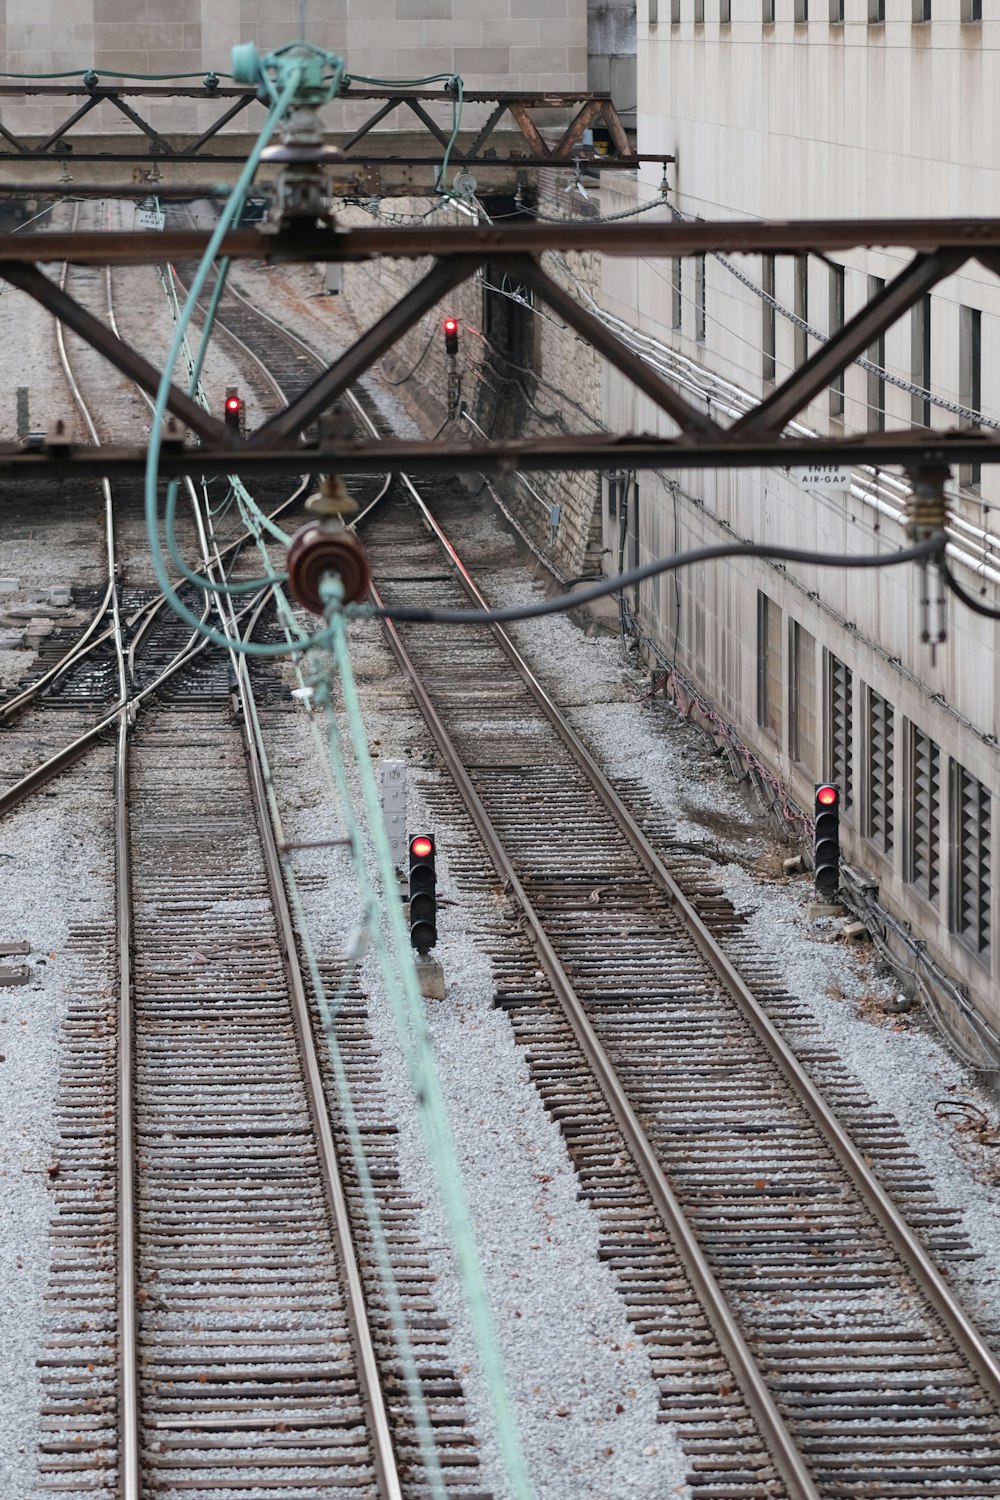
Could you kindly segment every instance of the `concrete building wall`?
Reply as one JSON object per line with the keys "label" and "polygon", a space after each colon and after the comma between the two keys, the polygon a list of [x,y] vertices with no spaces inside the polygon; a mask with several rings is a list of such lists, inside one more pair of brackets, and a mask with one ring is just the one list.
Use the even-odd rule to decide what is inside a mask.
{"label": "concrete building wall", "polygon": [[[998,626],[949,599],[945,642],[933,650],[922,641],[921,576],[914,566],[875,574],[740,561],[652,581],[639,593],[639,621],[657,651],[691,678],[799,807],[811,811],[814,784],[836,770],[831,672],[848,669],[853,801],[843,820],[845,856],[875,877],[883,900],[927,942],[930,953],[969,989],[983,1013],[999,1022],[1000,889],[989,864],[1000,813]],[[1000,146],[990,125],[1000,70],[1000,24],[962,24],[960,0],[933,0],[933,21],[912,23],[912,0],[885,0],[886,22],[869,25],[867,0],[845,0],[845,23],[829,23],[829,0],[808,0],[818,19],[796,24],[796,0],[776,0],[776,21],[762,21],[763,0],[733,0],[728,25],[720,0],[678,0],[639,0],[639,150],[674,152],[671,201],[681,213],[712,219],[988,215],[1000,213]],[[832,330],[831,267],[812,256],[801,276],[792,257],[775,265],[774,377],[765,379],[766,267],[760,257],[708,257],[701,275],[695,259],[682,262],[679,282],[671,260],[605,261],[601,296],[606,311],[657,340],[690,390],[700,390],[724,423],[786,376],[818,343],[791,315],[797,313],[821,336]],[[782,470],[641,475],[629,523],[638,560],[735,537],[836,553],[870,553],[904,545],[900,476],[855,473],[852,493],[804,491]],[[1000,289],[995,278],[975,264],[940,285],[931,298],[929,389],[939,401],[968,404],[968,378],[959,365],[964,307],[981,315],[980,411],[1000,419]],[[965,559],[953,563],[960,582],[995,608],[1000,606],[999,474],[984,466],[980,482],[956,474],[950,492]],[[908,315],[885,337],[886,427],[911,426],[914,388],[925,384],[914,362],[913,326]],[[802,416],[813,431],[867,430],[875,418],[869,376],[857,366],[846,373],[842,413],[826,390]],[[868,301],[871,276],[892,279],[909,259],[909,251],[890,248],[833,257],[843,268],[846,318]],[[669,432],[672,426],[614,372],[606,376],[606,421],[615,430]],[[914,878],[922,854],[912,809],[925,792],[913,763],[922,735],[936,752],[932,880]],[[630,184],[605,177],[604,212],[640,205],[657,194],[657,175],[644,171]],[[891,709],[886,836],[879,712]],[[815,721],[811,744],[801,745],[801,696],[812,693]],[[942,404],[930,406],[931,426],[951,428],[958,418]],[[621,527],[605,509],[605,544],[615,549]]]}
{"label": "concrete building wall", "polygon": [[[570,91],[587,88],[587,0],[324,0],[322,7],[313,0],[306,6],[306,40],[345,57],[351,74],[404,79],[458,72],[468,90],[513,89],[525,92]],[[228,73],[233,43],[252,42],[264,53],[297,39],[299,0],[0,0],[0,70],[19,75],[98,68],[116,74]],[[23,131],[47,131],[67,115],[66,107],[36,100],[21,110],[5,105],[4,118]],[[160,129],[191,128],[192,105],[160,105],[150,114]],[[94,129],[132,129],[114,110],[104,109],[89,118]],[[198,126],[212,118],[212,106],[195,106]],[[468,109],[464,123],[474,126],[482,117],[482,106]],[[241,119],[232,128],[247,128]]]}

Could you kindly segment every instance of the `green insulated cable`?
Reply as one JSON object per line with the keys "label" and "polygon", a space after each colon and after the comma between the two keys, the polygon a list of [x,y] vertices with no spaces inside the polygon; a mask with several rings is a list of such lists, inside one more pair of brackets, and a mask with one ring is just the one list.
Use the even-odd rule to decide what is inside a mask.
{"label": "green insulated cable", "polygon": [[[256,172],[262,153],[297,91],[300,79],[299,70],[293,67],[275,100],[266,121],[219,219],[194,278],[172,341],[158,389],[152,420],[145,476],[145,508],[147,531],[154,571],[161,589],[174,611],[208,640],[222,648],[256,656],[287,655],[288,645],[267,645],[242,640],[238,642],[204,622],[186,606],[173,586],[159,534],[158,497],[158,468],[162,439],[162,429],[173,371],[181,351],[189,324],[223,240]],[[299,650],[322,640],[318,635],[310,640],[301,636]]]}
{"label": "green insulated cable", "polygon": [[[395,960],[396,984],[386,979],[401,1039],[408,1044],[408,1065],[426,1148],[436,1176],[451,1236],[457,1270],[469,1310],[492,1405],[498,1444],[516,1500],[532,1500],[533,1491],[512,1409],[459,1169],[446,1107],[429,1036],[413,956],[396,887],[395,869],[384,823],[348,647],[346,621],[340,606],[341,586],[338,579],[321,583],[334,650],[340,688],[371,838],[374,845]],[[325,706],[329,725],[333,714],[328,695]]]}

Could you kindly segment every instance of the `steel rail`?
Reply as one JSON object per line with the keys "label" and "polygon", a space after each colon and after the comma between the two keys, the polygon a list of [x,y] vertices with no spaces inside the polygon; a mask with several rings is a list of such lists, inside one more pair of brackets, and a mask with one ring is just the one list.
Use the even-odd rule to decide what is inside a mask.
{"label": "steel rail", "polygon": [[[655,1206],[683,1260],[723,1352],[778,1471],[789,1487],[790,1500],[821,1500],[801,1454],[781,1414],[649,1140],[569,978],[498,834],[392,620],[382,619],[390,644],[411,686],[419,706],[501,880],[505,882],[523,914],[529,934],[561,1008],[583,1050],[609,1108],[618,1125]],[[408,477],[399,477],[463,580],[475,588],[456,551],[430,513]],[[382,600],[373,582],[369,594],[380,607]],[[377,436],[375,427],[365,413],[365,424]]]}
{"label": "steel rail", "polygon": [[[806,1070],[650,844],[646,836],[505,631],[493,625],[496,638],[524,680],[535,699],[649,873],[671,901],[694,938],[699,949],[764,1044],[770,1056],[811,1117],[900,1258],[990,1396],[1000,1405],[1000,1363],[953,1294],[930,1254],[901,1213]],[[411,492],[426,524],[446,552],[466,592],[479,608],[490,608],[452,544],[411,483],[403,476],[404,485]]]}
{"label": "steel rail", "polygon": [[[347,1317],[359,1372],[359,1381],[371,1439],[379,1500],[402,1500],[402,1488],[358,1259],[353,1242],[350,1215],[330,1119],[305,983],[299,958],[295,926],[285,889],[280,850],[286,843],[269,766],[258,709],[246,657],[233,651],[230,655],[238,686],[253,803],[278,927],[307,1099],[317,1145],[317,1154],[332,1231],[343,1276]],[[281,400],[286,398],[282,387],[256,354],[219,319],[216,325],[255,363]],[[238,619],[230,597],[215,596],[222,633],[239,637]],[[206,571],[225,575],[218,547],[213,563],[200,506],[195,505]],[[243,639],[251,640],[270,596],[269,589],[252,611]],[[251,310],[316,359],[308,348],[247,302]],[[306,475],[295,496],[299,496],[309,479]],[[393,481],[390,474],[383,489],[384,494]]]}
{"label": "steel rail", "polygon": [[[674,906],[704,956],[753,1027],[914,1279],[993,1399],[1000,1402],[1000,1364],[957,1301],[930,1256],[733,963],[717,943],[591,755],[557,707],[512,640],[500,626],[492,626],[495,637],[647,871]],[[412,685],[420,707],[501,878],[510,882],[545,971],[593,1067],[595,1052],[603,1059],[595,1071],[616,1117],[618,1096],[625,1096],[509,858],[393,623],[383,620],[394,651]],[[620,1120],[629,1124],[626,1136],[658,1207],[664,1206],[673,1229],[679,1216],[682,1226],[674,1231],[686,1260],[691,1242],[698,1253],[690,1264],[724,1352],[750,1385],[742,1391],[758,1420],[757,1400],[763,1377],[735,1322],[627,1099]],[[769,1394],[762,1406],[762,1433],[777,1442],[771,1453],[787,1480],[800,1484],[803,1470],[797,1449]],[[466,593],[478,608],[490,608],[455,548],[407,475],[400,476],[427,528],[442,546]],[[661,1179],[672,1202],[661,1192]]]}
{"label": "steel rail", "polygon": [[[820,1500],[820,1496],[730,1308],[644,1130],[527,893],[426,690],[393,622],[383,620],[393,652],[410,683],[414,696],[498,874],[523,914],[525,925],[558,1002],[588,1062],[655,1206],[681,1257],[736,1382],[757,1425],[770,1456],[788,1488],[790,1500]],[[377,604],[383,602],[374,584],[370,595]]]}
{"label": "steel rail", "polygon": [[[117,731],[115,763],[115,900],[117,943],[116,1196],[118,1215],[117,1262],[117,1343],[119,1388],[117,1393],[119,1500],[140,1500],[138,1414],[138,1356],[134,1286],[137,1251],[135,1212],[135,1158],[133,1132],[132,919],[129,855],[128,772],[129,729],[132,721],[130,680],[126,669],[118,584],[113,495],[109,479],[101,478],[105,501],[105,541],[108,559],[109,597],[112,619],[109,635],[115,655],[120,699],[111,720]],[[76,405],[95,445],[101,444],[97,428],[70,366],[62,321],[56,320],[56,337],[62,367]],[[69,263],[63,262],[59,285],[65,290]],[[75,229],[80,209],[76,204],[73,221]]]}
{"label": "steel rail", "polygon": [[[829,1144],[883,1230],[976,1372],[989,1394],[1000,1404],[1000,1359],[991,1351],[958,1302],[935,1263],[806,1071],[741,975],[650,844],[646,836],[506,632],[498,625],[492,629],[540,706],[646,868],[673,903],[695,939],[699,949],[734,998]],[[424,520],[445,548],[468,595],[481,609],[490,607],[442,529],[419,496],[415,496]]]}
{"label": "steel rail", "polygon": [[[354,1246],[350,1215],[331,1124],[306,988],[298,955],[297,935],[284,884],[280,851],[285,841],[256,702],[245,657],[232,653],[239,691],[255,815],[264,852],[268,880],[277,919],[307,1097],[317,1143],[317,1155],[327,1201],[330,1224],[343,1274],[346,1310],[359,1371],[361,1392],[368,1419],[379,1500],[402,1500],[402,1488],[358,1259]],[[254,609],[243,639],[250,640],[267,602],[267,597]],[[236,629],[230,606],[219,609],[222,619],[231,618],[231,629]]]}
{"label": "steel rail", "polygon": [[90,622],[62,658],[33,683],[13,698],[0,704],[0,723],[11,720],[48,686],[49,686],[71,666],[109,638],[113,629],[107,629],[94,640],[89,639],[105,618],[116,584],[113,578],[108,582],[103,598]]}

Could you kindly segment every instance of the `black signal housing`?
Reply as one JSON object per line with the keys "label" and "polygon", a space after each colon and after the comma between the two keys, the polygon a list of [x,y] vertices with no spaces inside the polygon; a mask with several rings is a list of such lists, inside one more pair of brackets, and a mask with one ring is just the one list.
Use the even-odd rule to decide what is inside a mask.
{"label": "black signal housing", "polygon": [[814,883],[818,894],[828,898],[835,897],[839,888],[840,843],[839,838],[840,792],[838,787],[830,783],[816,784],[814,811],[815,824],[814,839]]}
{"label": "black signal housing", "polygon": [[434,836],[429,834],[419,834],[409,837],[409,920],[411,945],[419,954],[426,954],[435,946],[437,939],[436,914],[436,871],[435,862],[436,850]]}
{"label": "black signal housing", "polygon": [[224,417],[225,425],[242,433],[244,426],[244,405],[237,388],[228,388],[224,405]]}

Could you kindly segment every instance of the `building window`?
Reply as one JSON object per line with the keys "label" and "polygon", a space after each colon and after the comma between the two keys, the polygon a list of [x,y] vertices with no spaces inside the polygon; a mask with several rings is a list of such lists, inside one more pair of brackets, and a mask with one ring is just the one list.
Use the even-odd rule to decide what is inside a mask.
{"label": "building window", "polygon": [[688,583],[689,635],[690,650],[694,663],[703,670],[707,670],[706,653],[706,579],[705,575],[706,565],[702,563],[691,567]]}
{"label": "building window", "polygon": [[773,24],[775,20],[775,0],[762,0],[762,20],[763,24]]}
{"label": "building window", "polygon": [[832,654],[828,652],[826,682],[826,720],[828,728],[828,763],[830,767],[830,781],[840,788],[842,806],[846,813],[853,801],[852,760],[852,704],[853,682],[851,670]]}
{"label": "building window", "polygon": [[808,22],[809,16],[808,12],[809,0],[794,0],[794,20],[796,24],[803,24]]}
{"label": "building window", "polygon": [[828,19],[831,24],[842,24],[845,18],[844,5],[844,0],[829,0],[829,15]]}
{"label": "building window", "polygon": [[[776,378],[776,310],[774,300],[762,300],[762,378],[765,384],[774,382]],[[762,288],[767,298],[775,299],[775,256],[771,254],[763,254],[761,268]]]}
{"label": "building window", "polygon": [[782,657],[782,613],[779,607],[763,593],[758,591],[757,599],[758,611],[757,672],[758,723],[762,727],[770,730],[780,742],[782,731],[783,666]]}
{"label": "building window", "polygon": [[[911,366],[913,383],[923,392],[930,392],[931,368],[931,316],[930,295],[925,295],[911,308]],[[914,393],[911,397],[911,421],[915,426],[929,427],[931,419],[931,404],[928,395]]]}
{"label": "building window", "polygon": [[[796,258],[794,264],[794,314],[804,323],[808,321],[808,257],[803,255]],[[808,358],[808,336],[804,327],[796,325],[794,335],[794,362],[797,369]]]}
{"label": "building window", "polygon": [[981,0],[962,0],[961,15],[962,22],[971,23],[977,23],[982,21],[982,5]]}
{"label": "building window", "polygon": [[706,308],[706,257],[703,253],[695,257],[696,275],[696,298],[695,339],[700,342],[704,342],[706,338],[707,315]]}
{"label": "building window", "polygon": [[[830,275],[829,292],[829,334],[832,338],[844,325],[845,307],[845,268],[831,263],[829,270]],[[831,380],[830,393],[830,415],[842,417],[845,409],[845,377],[843,370]]]}
{"label": "building window", "polygon": [[[885,379],[883,374],[870,370],[867,373],[867,392],[868,424],[869,430],[884,430],[886,417],[885,404]],[[868,348],[867,359],[881,371],[885,370],[885,335],[883,331]],[[868,275],[868,298],[870,303],[885,291],[885,279],[877,276]]]}
{"label": "building window", "polygon": [[928,22],[932,19],[931,12],[932,0],[913,0],[913,11],[912,18],[914,23],[921,23]]}
{"label": "building window", "polygon": [[865,818],[865,834],[883,853],[890,853],[893,843],[894,714],[893,706],[869,687],[867,691],[866,719],[867,723],[867,764]]}
{"label": "building window", "polygon": [[868,0],[868,20],[869,24],[882,24],[885,20],[885,0]]}
{"label": "building window", "polygon": [[694,0],[693,7],[693,19],[695,24],[704,24],[705,16],[705,0]]}
{"label": "building window", "polygon": [[957,762],[951,760],[951,838],[950,929],[981,957],[989,954],[991,937],[990,924],[991,885],[990,854],[991,833],[990,796],[988,789]]}
{"label": "building window", "polygon": [[683,327],[683,259],[675,256],[672,260],[671,293],[672,311],[672,329],[679,330]]}
{"label": "building window", "polygon": [[731,24],[731,0],[720,0],[719,13],[719,17],[720,25],[727,25]]}
{"label": "building window", "polygon": [[[960,374],[959,403],[977,414],[981,411],[981,313],[979,309],[961,306],[959,310],[960,324]],[[979,487],[981,480],[981,464],[960,465],[959,475],[960,483],[968,487]],[[977,430],[979,425],[975,418],[961,417],[960,426]]]}
{"label": "building window", "polygon": [[939,891],[939,826],[941,791],[940,751],[938,745],[911,723],[908,735],[904,805],[906,812],[906,854],[905,879],[916,887],[928,901],[935,902]]}
{"label": "building window", "polygon": [[819,762],[817,734],[816,645],[814,637],[797,622],[791,621],[790,626],[789,719],[790,737],[790,753],[793,759],[805,766],[808,772],[815,776]]}
{"label": "building window", "polygon": [[671,25],[679,25],[681,21],[681,0],[670,0]]}
{"label": "building window", "polygon": [[651,26],[658,24],[658,19],[659,0],[648,0],[648,24]]}

